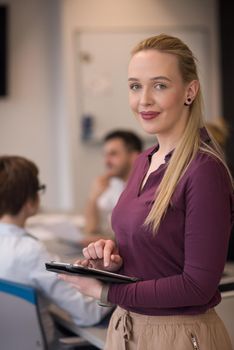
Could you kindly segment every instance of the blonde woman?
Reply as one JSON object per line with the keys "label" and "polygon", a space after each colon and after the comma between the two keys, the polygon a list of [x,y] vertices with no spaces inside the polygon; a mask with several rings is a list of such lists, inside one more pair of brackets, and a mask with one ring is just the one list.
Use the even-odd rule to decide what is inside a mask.
{"label": "blonde woman", "polygon": [[118,305],[110,321],[105,349],[112,350],[123,349],[196,350],[232,350],[229,337],[222,322],[217,315],[214,308],[221,300],[218,286],[225,263],[229,237],[234,215],[234,203],[232,179],[221,152],[215,142],[203,126],[201,102],[201,91],[194,56],[188,47],[177,38],[162,34],[142,41],[133,49],[128,71],[129,97],[130,105],[143,130],[157,137],[157,144],[140,155],[127,185],[112,215],[112,224],[117,244],[111,241],[100,240],[87,246],[83,251],[85,258],[81,263],[141,278],[140,282],[124,285],[117,284],[105,285],[93,279],[62,276],[60,277],[72,283],[83,293],[107,302]]}

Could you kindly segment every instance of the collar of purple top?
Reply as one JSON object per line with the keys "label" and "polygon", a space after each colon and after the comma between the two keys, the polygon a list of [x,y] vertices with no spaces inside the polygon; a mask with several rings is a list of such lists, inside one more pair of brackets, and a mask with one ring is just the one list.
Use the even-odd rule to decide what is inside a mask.
{"label": "collar of purple top", "polygon": [[[210,143],[211,140],[207,131],[205,127],[204,127],[200,129],[200,137],[202,142],[206,143]],[[146,154],[147,158],[148,157],[150,161],[154,153],[156,153],[158,150],[159,146],[157,143],[157,145],[150,148]],[[167,154],[166,155],[164,159],[166,164],[169,161],[173,153],[174,149]]]}

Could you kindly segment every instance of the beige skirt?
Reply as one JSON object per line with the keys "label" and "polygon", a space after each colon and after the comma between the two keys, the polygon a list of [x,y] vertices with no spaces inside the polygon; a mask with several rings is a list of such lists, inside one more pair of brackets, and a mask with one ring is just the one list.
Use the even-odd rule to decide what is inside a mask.
{"label": "beige skirt", "polygon": [[148,316],[126,311],[118,306],[112,316],[109,325],[105,350],[232,350],[231,341],[222,321],[213,308],[205,313],[197,315],[161,316]]}

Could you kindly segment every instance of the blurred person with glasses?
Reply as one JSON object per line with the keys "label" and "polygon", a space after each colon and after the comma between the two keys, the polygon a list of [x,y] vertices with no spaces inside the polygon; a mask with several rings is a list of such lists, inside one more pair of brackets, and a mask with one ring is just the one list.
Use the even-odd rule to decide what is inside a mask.
{"label": "blurred person with glasses", "polygon": [[16,156],[0,156],[0,278],[32,286],[39,292],[39,300],[40,310],[47,340],[50,345],[49,349],[53,349],[56,345],[56,331],[48,311],[48,307],[49,303],[54,303],[69,314],[77,325],[88,326],[99,322],[110,310],[109,308],[103,308],[97,304],[93,298],[84,296],[72,286],[58,279],[56,275],[46,271],[44,265],[46,261],[55,260],[59,260],[59,257],[51,255],[43,244],[25,230],[25,223],[28,218],[36,214],[39,208],[40,202],[40,198],[39,193],[44,193],[46,189],[46,185],[40,184],[38,176],[39,171],[36,165],[31,161],[22,157]]}

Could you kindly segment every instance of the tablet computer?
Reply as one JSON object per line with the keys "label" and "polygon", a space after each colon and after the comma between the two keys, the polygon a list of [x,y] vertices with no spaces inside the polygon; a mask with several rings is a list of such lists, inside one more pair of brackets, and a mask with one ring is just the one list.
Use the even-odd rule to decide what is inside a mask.
{"label": "tablet computer", "polygon": [[81,265],[61,262],[52,261],[50,262],[46,262],[45,264],[46,270],[54,272],[59,273],[74,275],[78,275],[86,277],[95,278],[102,281],[106,282],[115,283],[131,283],[139,281],[140,279],[135,277],[131,277],[111,272],[93,268],[89,267],[85,267]]}

